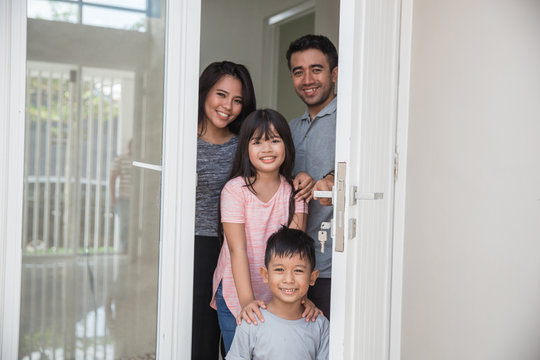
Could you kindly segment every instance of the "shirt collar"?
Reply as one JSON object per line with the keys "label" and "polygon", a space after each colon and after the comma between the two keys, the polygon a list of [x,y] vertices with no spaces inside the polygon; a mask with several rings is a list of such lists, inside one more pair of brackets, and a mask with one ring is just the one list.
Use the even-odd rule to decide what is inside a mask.
{"label": "shirt collar", "polygon": [[[329,114],[335,113],[337,108],[337,96],[335,96],[333,100],[322,109],[313,119],[314,120],[321,117],[325,116]],[[308,109],[307,108],[301,119],[309,122],[310,118]]]}

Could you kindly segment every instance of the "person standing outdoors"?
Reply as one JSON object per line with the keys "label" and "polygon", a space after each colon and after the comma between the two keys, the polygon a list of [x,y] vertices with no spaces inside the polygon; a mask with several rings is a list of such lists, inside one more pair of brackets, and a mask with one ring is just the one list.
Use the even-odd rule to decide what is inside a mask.
{"label": "person standing outdoors", "polygon": [[[132,163],[132,139],[130,139],[127,148],[127,152],[117,156],[113,161],[110,177],[110,198],[112,203],[119,218],[119,232],[120,242],[119,251],[122,253],[127,253],[129,240],[129,226],[131,215],[130,201],[132,196],[132,175],[133,170]],[[118,189],[118,193],[116,188],[117,179],[119,180]]]}
{"label": "person standing outdoors", "polygon": [[325,229],[322,223],[331,221],[333,213],[330,199],[320,199],[320,201],[310,201],[315,190],[331,190],[334,182],[336,113],[337,103],[335,88],[338,75],[338,56],[336,48],[326,36],[309,34],[301,37],[290,44],[286,56],[295,92],[306,105],[307,109],[303,115],[291,121],[290,126],[296,150],[295,166],[293,172],[294,180],[293,185],[298,192],[296,196],[305,198],[309,203],[307,226],[306,232],[313,238],[327,241],[316,242],[316,261],[319,278],[314,286],[308,291],[308,297],[330,320],[330,304],[332,249],[332,240],[329,229]]}

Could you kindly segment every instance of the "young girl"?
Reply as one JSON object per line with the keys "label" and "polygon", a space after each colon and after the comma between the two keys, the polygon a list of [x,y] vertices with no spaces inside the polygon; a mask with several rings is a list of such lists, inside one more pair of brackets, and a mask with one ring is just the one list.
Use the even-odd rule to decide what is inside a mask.
{"label": "young girl", "polygon": [[[295,153],[294,146],[288,123],[277,111],[267,109],[254,111],[245,120],[239,135],[239,142],[233,163],[230,178],[221,192],[221,221],[225,240],[221,250],[213,281],[214,297],[211,304],[218,312],[218,318],[226,351],[230,348],[237,323],[242,318],[248,322],[257,323],[256,314],[260,321],[264,321],[258,307],[265,307],[265,303],[271,299],[271,293],[267,285],[263,283],[260,269],[264,264],[266,241],[270,235],[284,225],[305,231],[307,206],[303,199],[295,199],[291,177],[294,164]],[[306,320],[312,317],[319,312],[306,298]]]}
{"label": "young girl", "polygon": [[212,280],[220,249],[220,244],[217,236],[218,206],[220,192],[228,177],[232,164],[232,158],[238,144],[237,135],[244,118],[255,109],[255,96],[250,74],[244,66],[227,61],[211,63],[201,74],[199,82],[199,102],[198,125],[196,209],[194,260],[193,309],[192,334],[192,359],[218,359],[220,333],[216,311],[208,305],[212,298]]}

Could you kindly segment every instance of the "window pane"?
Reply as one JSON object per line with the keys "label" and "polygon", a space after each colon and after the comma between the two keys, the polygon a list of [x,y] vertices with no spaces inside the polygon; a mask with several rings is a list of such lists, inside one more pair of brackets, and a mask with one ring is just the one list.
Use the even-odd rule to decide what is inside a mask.
{"label": "window pane", "polygon": [[146,6],[147,0],[83,0],[83,3],[104,4],[102,5],[114,6],[132,9],[142,10],[146,10]]}
{"label": "window pane", "polygon": [[33,18],[66,22],[77,23],[78,21],[78,5],[69,3],[44,0],[29,0],[27,10],[29,18]]}
{"label": "window pane", "polygon": [[146,31],[146,14],[140,13],[89,6],[84,6],[82,16],[82,24],[120,29],[141,31],[142,32]]}
{"label": "window pane", "polygon": [[[161,173],[133,166],[133,160],[161,166],[164,72],[164,17],[152,18],[151,36],[142,36],[137,32],[28,18],[24,187],[21,292],[19,342],[19,360],[45,359],[155,359],[156,345],[160,226],[160,193]],[[28,0],[28,15],[43,13],[44,1]]]}

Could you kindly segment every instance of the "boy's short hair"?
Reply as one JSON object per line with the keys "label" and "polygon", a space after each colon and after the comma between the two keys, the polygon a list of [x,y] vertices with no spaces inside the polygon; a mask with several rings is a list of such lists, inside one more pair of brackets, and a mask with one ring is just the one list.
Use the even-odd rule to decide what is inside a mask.
{"label": "boy's short hair", "polygon": [[309,34],[301,37],[291,42],[287,51],[286,56],[287,62],[290,71],[291,69],[291,57],[293,53],[303,51],[310,49],[316,49],[322,52],[326,57],[330,67],[331,72],[338,64],[338,54],[336,49],[334,45],[327,37],[322,35],[317,35]]}
{"label": "boy's short hair", "polygon": [[312,271],[316,266],[314,240],[307,234],[300,230],[288,228],[284,226],[281,229],[271,235],[268,239],[265,254],[265,265],[267,268],[273,256],[286,257],[291,257],[295,255],[299,255],[301,259],[308,260]]}

